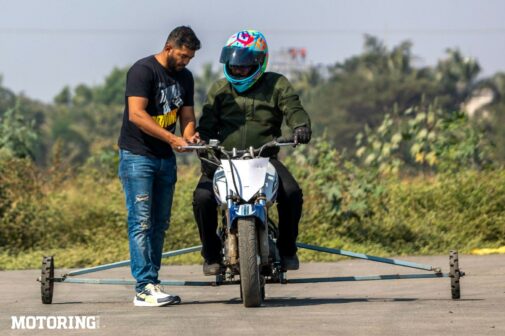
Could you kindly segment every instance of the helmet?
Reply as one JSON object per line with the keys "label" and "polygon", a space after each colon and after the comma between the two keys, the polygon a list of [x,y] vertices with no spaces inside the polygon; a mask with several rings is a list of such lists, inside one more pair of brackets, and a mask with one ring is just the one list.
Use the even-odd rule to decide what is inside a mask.
{"label": "helmet", "polygon": [[[226,45],[222,50],[220,59],[220,63],[224,63],[224,74],[226,78],[238,92],[243,92],[250,88],[263,74],[266,70],[268,59],[268,48],[266,40],[263,34],[254,30],[244,30],[233,35],[227,40]],[[242,78],[234,77],[229,70],[229,65],[236,66],[252,66],[253,68],[249,76]]]}

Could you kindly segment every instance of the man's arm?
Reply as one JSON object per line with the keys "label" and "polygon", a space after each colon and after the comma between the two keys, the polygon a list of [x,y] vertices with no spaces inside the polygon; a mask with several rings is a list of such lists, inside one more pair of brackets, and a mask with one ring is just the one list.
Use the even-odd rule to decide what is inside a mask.
{"label": "man's arm", "polygon": [[281,76],[276,84],[277,89],[280,93],[279,95],[278,108],[282,111],[286,118],[286,124],[293,130],[299,127],[304,126],[310,128],[311,126],[310,119],[307,113],[301,104],[299,97],[294,90],[290,82],[283,76]]}
{"label": "man's arm", "polygon": [[295,143],[308,143],[311,138],[311,124],[309,116],[301,104],[299,97],[295,92],[289,81],[283,76],[282,76],[276,84],[277,87],[280,92],[279,97],[279,109],[282,111],[286,118],[286,124],[290,127],[293,132],[294,140]]}
{"label": "man's arm", "polygon": [[194,106],[183,106],[180,111],[180,124],[181,134],[183,139],[191,143],[195,143],[199,141],[199,134],[195,131],[196,127],[196,120],[194,112]]}
{"label": "man's arm", "polygon": [[168,143],[175,150],[181,152],[178,148],[180,146],[187,146],[188,144],[184,139],[173,134],[156,123],[147,112],[146,109],[148,102],[148,98],[133,96],[129,96],[128,99],[129,117],[129,121],[136,125],[141,130],[145,133]]}

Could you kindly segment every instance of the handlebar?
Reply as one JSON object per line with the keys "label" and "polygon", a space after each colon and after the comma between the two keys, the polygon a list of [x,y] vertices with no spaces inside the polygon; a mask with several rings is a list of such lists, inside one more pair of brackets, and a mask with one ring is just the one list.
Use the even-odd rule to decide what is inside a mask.
{"label": "handlebar", "polygon": [[[277,138],[265,144],[258,148],[251,147],[247,150],[238,150],[234,147],[231,151],[225,150],[224,146],[219,146],[219,141],[210,139],[209,144],[197,145],[180,146],[179,149],[190,150],[197,150],[198,157],[201,161],[219,168],[220,164],[221,155],[216,155],[219,153],[223,155],[231,163],[231,159],[235,159],[239,158],[244,159],[251,159],[260,156],[264,148],[273,147],[295,146],[297,145],[292,138]],[[234,170],[231,168],[232,179],[236,194],[239,195],[234,175]],[[200,153],[202,149],[208,150],[208,156]]]}
{"label": "handlebar", "polygon": [[294,142],[292,138],[285,138],[281,137],[273,140],[265,144],[258,148],[254,148],[250,147],[250,149],[238,150],[234,147],[233,150],[227,150],[216,141],[210,140],[211,144],[193,145],[183,146],[179,146],[178,149],[185,150],[199,150],[204,149],[213,150],[222,153],[226,156],[238,157],[247,153],[254,157],[259,156],[264,149],[270,147],[277,147],[292,146],[294,147],[298,144]]}

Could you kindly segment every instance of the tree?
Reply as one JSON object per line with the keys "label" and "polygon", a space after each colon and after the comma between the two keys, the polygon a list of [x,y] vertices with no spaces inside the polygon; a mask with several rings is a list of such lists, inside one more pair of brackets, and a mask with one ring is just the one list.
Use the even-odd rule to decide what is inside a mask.
{"label": "tree", "polygon": [[[495,148],[496,158],[502,162],[505,162],[505,79],[505,73],[501,72],[496,74],[487,80],[486,82],[488,90],[491,91],[492,100],[486,104],[481,104],[475,112],[475,116],[483,125]],[[485,88],[479,92],[482,93],[486,93]],[[476,99],[482,98],[477,96]]]}
{"label": "tree", "polygon": [[416,68],[412,66],[412,44],[406,40],[390,50],[376,38],[371,36],[365,36],[364,49],[363,53],[348,59],[329,68],[330,78],[325,82],[317,86],[306,95],[307,108],[313,117],[316,133],[320,133],[331,124],[330,137],[338,147],[354,147],[354,136],[366,125],[373,127],[379,124],[382,118],[395,104],[400,108],[405,108],[420,101],[424,96],[432,97],[436,95],[436,84],[430,71],[424,68]]}
{"label": "tree", "polygon": [[34,150],[36,142],[38,138],[37,134],[34,129],[34,121],[27,122],[19,112],[19,100],[14,107],[7,110],[0,119],[0,152],[4,155],[12,156],[20,158],[34,158]]}
{"label": "tree", "polygon": [[72,101],[72,95],[70,87],[67,85],[55,96],[53,100],[55,104],[64,105],[70,106],[70,105]]}
{"label": "tree", "polygon": [[93,102],[93,89],[83,84],[79,84],[75,89],[74,91],[74,95],[72,99],[74,106],[82,106],[90,104]]}
{"label": "tree", "polygon": [[96,87],[93,91],[93,102],[108,105],[118,104],[120,105],[124,104],[125,100],[126,75],[129,67],[119,68],[115,67],[109,75],[105,79],[105,83]]}
{"label": "tree", "polygon": [[292,80],[294,88],[298,93],[301,96],[307,93],[311,92],[311,89],[323,84],[325,80],[322,75],[320,67],[311,66],[307,70],[299,72],[295,74],[295,78]]}
{"label": "tree", "polygon": [[207,94],[210,87],[215,81],[221,77],[220,71],[214,71],[213,68],[212,63],[207,63],[203,65],[203,68],[200,74],[195,76],[194,80],[195,82],[195,97],[194,95],[196,109],[198,113],[206,98]]}
{"label": "tree", "polygon": [[329,67],[330,76],[328,80],[318,85],[303,96],[306,106],[314,121],[315,134],[320,134],[328,127],[330,139],[340,148],[354,148],[354,136],[366,126],[374,128],[380,125],[386,113],[390,113],[395,108],[401,112],[412,106],[417,106],[424,102],[436,102],[445,113],[456,113],[461,110],[461,105],[474,94],[476,89],[484,87],[484,81],[477,80],[480,68],[476,60],[465,57],[457,50],[448,50],[446,57],[439,61],[436,66],[418,67],[413,66],[415,58],[412,52],[412,43],[405,41],[391,48],[387,48],[380,40],[372,36],[365,36],[363,52]]}
{"label": "tree", "polygon": [[6,88],[2,85],[3,80],[3,76],[1,74],[0,77],[0,117],[7,109],[15,104],[16,97],[14,93],[10,90]]}
{"label": "tree", "polygon": [[463,56],[459,50],[448,49],[446,58],[440,60],[434,70],[436,78],[440,85],[440,96],[443,96],[443,99],[439,99],[441,104],[445,107],[451,109],[459,109],[461,104],[471,97],[477,87],[481,86],[482,82],[476,81],[481,68],[479,64],[475,59]]}

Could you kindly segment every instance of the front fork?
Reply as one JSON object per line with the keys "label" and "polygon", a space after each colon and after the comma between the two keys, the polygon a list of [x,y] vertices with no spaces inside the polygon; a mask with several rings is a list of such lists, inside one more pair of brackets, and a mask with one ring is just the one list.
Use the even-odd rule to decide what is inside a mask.
{"label": "front fork", "polygon": [[226,217],[227,221],[227,232],[228,236],[226,242],[226,247],[228,256],[228,260],[231,265],[237,264],[238,260],[238,250],[237,227],[238,219],[247,217],[256,219],[256,222],[258,243],[260,262],[261,265],[267,265],[269,262],[270,247],[269,246],[268,221],[267,210],[265,198],[260,195],[254,204],[235,204],[230,197],[228,200]]}

